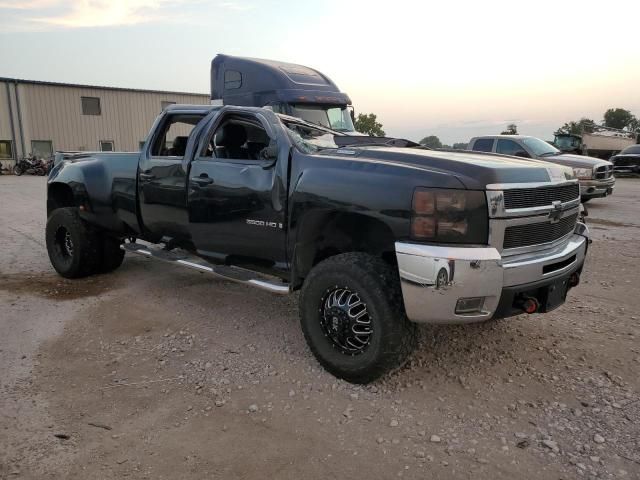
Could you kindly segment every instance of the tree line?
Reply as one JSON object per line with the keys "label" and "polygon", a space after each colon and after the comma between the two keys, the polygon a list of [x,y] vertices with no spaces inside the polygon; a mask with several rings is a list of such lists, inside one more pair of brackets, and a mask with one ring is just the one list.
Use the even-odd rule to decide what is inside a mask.
{"label": "tree line", "polygon": [[[640,118],[637,117],[629,110],[621,108],[609,108],[604,114],[600,126],[640,133]],[[580,134],[583,132],[591,133],[598,125],[594,120],[583,116],[580,120],[567,122],[556,130],[556,134],[566,133],[569,134]]]}

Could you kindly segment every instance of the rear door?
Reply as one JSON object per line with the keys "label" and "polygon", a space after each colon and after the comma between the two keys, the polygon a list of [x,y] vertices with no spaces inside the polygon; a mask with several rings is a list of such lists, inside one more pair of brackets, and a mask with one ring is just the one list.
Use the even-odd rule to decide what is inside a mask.
{"label": "rear door", "polygon": [[214,120],[206,135],[202,136],[199,149],[190,167],[188,196],[189,224],[191,238],[196,248],[201,255],[254,267],[279,270],[286,268],[285,242],[286,172],[288,160],[288,146],[282,137],[278,140],[277,133],[262,113],[227,108]]}
{"label": "rear door", "polygon": [[176,240],[184,240],[188,238],[187,186],[186,163],[184,159],[189,138],[195,127],[204,117],[205,113],[184,113],[176,112],[166,114],[154,130],[153,136],[141,152],[138,173],[138,194],[141,216],[146,230],[161,237],[165,236]]}

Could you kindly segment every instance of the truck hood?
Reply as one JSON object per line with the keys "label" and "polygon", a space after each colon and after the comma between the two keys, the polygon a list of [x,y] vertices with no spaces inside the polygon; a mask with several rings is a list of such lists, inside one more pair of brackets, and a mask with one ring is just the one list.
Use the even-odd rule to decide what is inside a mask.
{"label": "truck hood", "polygon": [[453,175],[468,189],[483,189],[490,184],[515,183],[531,183],[568,180],[573,178],[572,172],[565,167],[544,161],[525,159],[501,155],[466,151],[443,151],[406,148],[378,147],[361,147],[352,149],[350,157],[374,162],[408,166]]}
{"label": "truck hood", "polygon": [[599,158],[572,154],[557,154],[559,155],[547,156],[541,158],[545,161],[573,167],[584,168],[593,168],[597,166],[607,165],[611,165],[611,162]]}

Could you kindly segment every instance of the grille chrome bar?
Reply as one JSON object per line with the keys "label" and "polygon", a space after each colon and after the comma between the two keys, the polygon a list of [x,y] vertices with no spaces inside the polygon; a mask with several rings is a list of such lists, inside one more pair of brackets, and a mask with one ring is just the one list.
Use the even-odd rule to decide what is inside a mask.
{"label": "grille chrome bar", "polygon": [[557,183],[499,185],[500,190],[496,189],[497,185],[489,186],[486,193],[490,218],[489,227],[489,243],[506,257],[515,256],[554,248],[567,240],[573,232],[579,216],[580,194],[580,187],[577,180]]}
{"label": "grille chrome bar", "polygon": [[597,167],[594,172],[594,178],[597,179],[607,179],[612,177],[613,175],[613,165],[602,165],[604,166]]}
{"label": "grille chrome bar", "polygon": [[525,217],[490,219],[489,226],[489,244],[498,250],[504,257],[549,249],[563,243],[572,233],[577,222],[579,211],[578,207],[562,212],[560,217],[556,223],[546,215],[540,215]]}
{"label": "grille chrome bar", "polygon": [[554,201],[559,201],[562,203],[573,201],[580,196],[580,188],[578,184],[572,184],[556,187],[547,187],[524,189],[512,189],[504,191],[504,205],[506,210],[518,209],[553,205]]}
{"label": "grille chrome bar", "polygon": [[527,216],[544,214],[556,209],[559,201],[561,210],[567,210],[576,207],[580,204],[580,186],[576,179],[557,183],[548,182],[533,184],[502,184],[488,185],[486,192],[490,218],[505,218]]}
{"label": "grille chrome bar", "polygon": [[517,248],[550,243],[558,240],[573,232],[579,214],[575,213],[560,220],[556,223],[552,223],[548,220],[541,222],[507,227],[504,234],[503,247],[505,249]]}

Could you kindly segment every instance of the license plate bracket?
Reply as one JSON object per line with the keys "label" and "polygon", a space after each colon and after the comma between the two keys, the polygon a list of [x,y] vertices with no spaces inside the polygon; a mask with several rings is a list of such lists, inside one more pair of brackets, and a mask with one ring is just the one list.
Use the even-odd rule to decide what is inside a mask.
{"label": "license plate bracket", "polygon": [[553,310],[561,305],[565,302],[569,286],[569,278],[562,278],[549,285],[545,288],[546,292],[543,304],[546,312]]}

